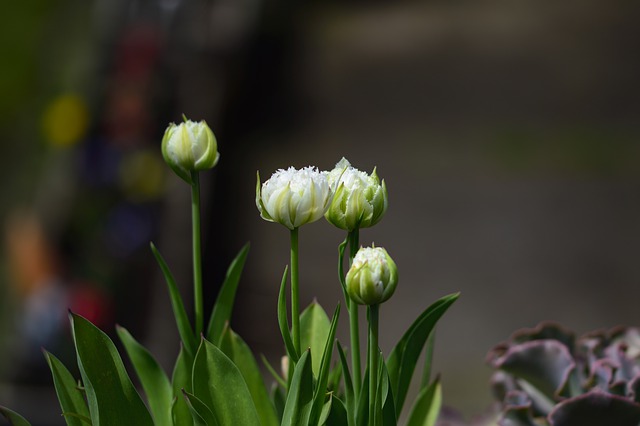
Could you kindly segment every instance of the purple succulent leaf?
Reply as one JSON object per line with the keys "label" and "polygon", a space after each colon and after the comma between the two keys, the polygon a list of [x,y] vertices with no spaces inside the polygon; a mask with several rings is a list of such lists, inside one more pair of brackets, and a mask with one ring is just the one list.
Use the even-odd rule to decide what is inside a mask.
{"label": "purple succulent leaf", "polygon": [[513,391],[507,394],[504,401],[504,405],[503,414],[498,421],[499,426],[538,426],[533,417],[532,401],[528,394],[523,391]]}
{"label": "purple succulent leaf", "polygon": [[633,327],[628,328],[621,328],[619,333],[615,334],[614,340],[623,342],[626,346],[626,353],[629,358],[636,360],[640,357],[640,329]]}
{"label": "purple succulent leaf", "polygon": [[557,340],[538,340],[525,343],[512,347],[501,357],[494,361],[493,366],[529,383],[549,399],[556,400],[558,396],[576,365],[566,346]]}
{"label": "purple succulent leaf", "polygon": [[589,390],[596,388],[604,391],[608,391],[609,387],[613,380],[615,366],[611,364],[610,359],[600,359],[591,364],[591,369],[590,376],[584,384],[584,388]]}
{"label": "purple succulent leaf", "polygon": [[629,397],[637,403],[640,403],[640,375],[639,375],[635,377],[628,383],[628,393]]}
{"label": "purple succulent leaf", "polygon": [[515,380],[512,376],[502,371],[496,371],[492,376],[490,380],[490,385],[491,391],[495,399],[502,402],[505,398],[508,393],[515,390],[519,389]]}
{"label": "purple succulent leaf", "polygon": [[630,358],[627,354],[627,345],[623,342],[618,342],[606,348],[605,353],[608,359],[616,368],[613,380],[616,382],[625,382],[630,380],[637,375],[640,374],[640,368],[634,359]]}
{"label": "purple succulent leaf", "polygon": [[579,425],[583,426],[594,425],[637,426],[640,424],[640,405],[628,399],[596,390],[594,390],[582,395],[565,400],[556,405],[553,411],[549,414],[548,419],[551,426],[574,426]]}
{"label": "purple succulent leaf", "polygon": [[542,340],[556,340],[564,344],[572,354],[575,346],[575,334],[571,331],[563,327],[558,323],[550,321],[545,321],[540,323],[535,328],[527,328],[516,331],[512,336],[511,340],[516,343],[524,343],[529,341]]}
{"label": "purple succulent leaf", "polygon": [[478,416],[473,417],[470,421],[466,421],[461,413],[449,407],[444,406],[441,411],[435,426],[496,426],[499,418],[501,414],[500,405],[496,403],[491,406],[483,413]]}

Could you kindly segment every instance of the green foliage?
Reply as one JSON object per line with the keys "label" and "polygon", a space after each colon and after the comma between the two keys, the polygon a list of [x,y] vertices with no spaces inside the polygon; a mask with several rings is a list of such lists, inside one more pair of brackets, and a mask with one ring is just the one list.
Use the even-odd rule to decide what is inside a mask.
{"label": "green foliage", "polygon": [[83,422],[82,418],[89,419],[90,414],[84,397],[78,386],[78,384],[69,371],[55,356],[46,351],[43,351],[48,364],[52,373],[56,393],[68,426],[81,426]]}
{"label": "green foliage", "polygon": [[116,426],[126,424],[135,424],[141,426],[153,426],[152,418],[132,383],[126,371],[114,344],[108,336],[84,318],[74,314],[70,314],[73,336],[77,353],[77,359],[87,397],[90,415],[93,426]]}
{"label": "green foliage", "polygon": [[17,413],[3,406],[0,406],[0,413],[9,421],[10,425],[15,426],[32,426],[27,420]]}

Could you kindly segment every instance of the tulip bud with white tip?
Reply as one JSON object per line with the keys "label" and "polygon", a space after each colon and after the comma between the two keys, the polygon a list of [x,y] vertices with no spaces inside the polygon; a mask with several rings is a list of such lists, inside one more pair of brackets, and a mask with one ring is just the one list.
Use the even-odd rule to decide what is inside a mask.
{"label": "tulip bud with white tip", "polygon": [[219,159],[219,154],[217,150],[217,142],[215,136],[205,121],[194,122],[185,118],[185,121],[177,125],[172,122],[166,130],[162,142],[162,154],[166,163],[172,168],[177,175],[190,184],[192,184],[191,173],[195,171],[200,171],[212,168],[216,165]]}
{"label": "tulip bud with white tip", "polygon": [[389,299],[394,292],[398,281],[398,271],[395,263],[384,248],[378,247],[372,247],[368,248],[360,248],[355,257],[352,265],[346,276],[346,283],[347,291],[351,299],[359,304],[366,305],[377,305]]}
{"label": "tulip bud with white tip", "polygon": [[332,192],[327,179],[326,172],[320,172],[314,167],[306,167],[298,170],[290,166],[287,170],[279,169],[265,182],[261,186],[259,173],[257,177],[256,192],[256,205],[262,217],[266,220],[279,223],[293,230],[305,224],[310,223],[322,218],[331,200]]}
{"label": "tulip bud with white tip", "polygon": [[370,175],[351,166],[347,159],[343,158],[329,174],[330,185],[335,189],[335,194],[329,208],[325,214],[326,219],[336,227],[350,231],[360,228],[371,227],[381,220],[388,207],[388,196],[384,179],[381,183],[374,169]]}

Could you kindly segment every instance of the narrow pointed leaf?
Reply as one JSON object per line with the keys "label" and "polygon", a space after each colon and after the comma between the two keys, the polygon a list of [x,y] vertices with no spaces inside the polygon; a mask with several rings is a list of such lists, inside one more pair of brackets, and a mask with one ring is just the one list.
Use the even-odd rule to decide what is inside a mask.
{"label": "narrow pointed leaf", "polygon": [[193,368],[193,394],[212,410],[220,426],[232,426],[236,425],[251,426],[260,426],[260,421],[250,393],[241,373],[229,358],[217,347],[203,338],[195,358]]}
{"label": "narrow pointed leaf", "polygon": [[431,381],[431,373],[433,358],[435,343],[435,338],[436,330],[434,329],[429,335],[426,343],[424,364],[423,369],[422,378],[420,388],[421,390],[427,387]]}
{"label": "narrow pointed leaf", "polygon": [[31,424],[23,417],[17,413],[3,406],[0,406],[0,413],[8,420],[10,425],[15,426],[31,426]]}
{"label": "narrow pointed leaf", "polygon": [[306,350],[302,355],[295,367],[290,387],[286,401],[281,426],[308,426],[309,422],[309,417],[313,400],[313,379],[310,355],[310,351]]}
{"label": "narrow pointed leaf", "polygon": [[292,339],[287,318],[286,295],[286,284],[288,267],[285,268],[281,283],[278,300],[278,307],[277,312],[279,328],[284,341],[287,354],[292,363],[293,364],[297,363],[299,358]]}
{"label": "narrow pointed leaf", "polygon": [[234,332],[231,328],[227,327],[223,333],[220,343],[220,348],[238,368],[246,383],[254,403],[261,422],[262,426],[277,426],[279,425],[274,408],[269,399],[269,396],[256,361],[250,349],[240,336]]}
{"label": "narrow pointed leaf", "polygon": [[81,426],[83,423],[81,419],[67,414],[74,413],[78,415],[87,417],[90,415],[84,396],[80,390],[76,381],[67,368],[53,355],[46,351],[43,352],[52,374],[57,396],[63,413],[65,413],[65,420],[68,426]]}
{"label": "narrow pointed leaf", "polygon": [[77,354],[78,363],[86,393],[92,423],[96,426],[117,426],[125,424],[134,424],[138,426],[153,426],[153,421],[147,409],[132,383],[125,369],[122,361],[113,343],[109,337],[83,317],[74,314],[70,314],[73,336]]}
{"label": "narrow pointed leaf", "polygon": [[173,426],[171,410],[173,395],[171,384],[166,374],[146,348],[136,341],[130,333],[124,327],[116,326],[117,333],[124,346],[138,377],[146,395],[148,404],[153,418],[155,426]]}
{"label": "narrow pointed leaf", "polygon": [[397,415],[401,412],[418,359],[427,339],[437,322],[446,311],[459,297],[459,293],[454,293],[443,297],[428,307],[414,322],[409,328],[392,351],[387,360],[387,366],[392,386],[393,393],[396,399],[395,403]]}
{"label": "narrow pointed leaf", "polygon": [[324,404],[321,411],[320,417],[318,423],[318,425],[322,425],[326,424],[326,422],[329,416],[331,410],[332,402],[332,396],[330,393],[329,397]]}
{"label": "narrow pointed leaf", "polygon": [[345,403],[346,411],[348,415],[348,422],[349,426],[355,426],[355,421],[356,403],[354,393],[352,379],[349,369],[347,360],[346,355],[339,341],[338,340],[337,345],[338,351],[343,372],[345,393]]}
{"label": "narrow pointed leaf", "polygon": [[279,419],[279,424],[281,424],[284,411],[285,403],[285,396],[282,389],[278,385],[274,383],[271,390],[271,398],[272,402],[277,414],[277,418]]}
{"label": "narrow pointed leaf", "polygon": [[392,388],[387,369],[386,364],[382,361],[381,372],[381,379],[380,383],[383,384],[383,390],[382,394],[384,399],[382,410],[382,423],[386,426],[397,426],[397,421],[395,405],[395,397],[394,399]]}
{"label": "narrow pointed leaf", "polygon": [[[359,399],[357,402],[356,419],[356,426],[368,426],[369,399],[369,379],[368,368],[365,368],[365,373],[363,377],[363,382]],[[369,365],[368,359],[366,365]]]}
{"label": "narrow pointed leaf", "polygon": [[240,251],[231,263],[228,269],[224,280],[216,299],[206,333],[207,339],[218,346],[226,323],[230,321],[236,294],[240,279],[246,260],[249,250],[248,242]]}
{"label": "narrow pointed leaf", "polygon": [[178,288],[175,280],[169,268],[164,259],[153,243],[150,243],[151,250],[159,265],[165,278],[169,292],[171,303],[179,334],[186,351],[193,357],[197,346],[197,342],[192,329]]}
{"label": "narrow pointed leaf", "polygon": [[347,426],[351,425],[348,418],[348,414],[344,404],[336,395],[332,395],[331,409],[325,424],[328,426]]}
{"label": "narrow pointed leaf", "polygon": [[219,426],[217,420],[211,410],[199,399],[194,395],[187,392],[183,390],[184,399],[192,414],[193,422],[196,426]]}
{"label": "narrow pointed leaf", "polygon": [[439,380],[436,379],[431,385],[420,391],[409,415],[407,426],[434,426],[440,412],[442,401],[441,384],[440,386]]}
{"label": "narrow pointed leaf", "polygon": [[330,321],[325,311],[318,303],[314,301],[303,311],[300,317],[301,348],[311,348],[312,366],[314,376],[318,376],[320,369],[324,347],[330,328]]}
{"label": "narrow pointed leaf", "polygon": [[171,409],[173,422],[175,426],[189,426],[193,424],[192,414],[182,393],[183,389],[189,392],[192,390],[192,373],[193,359],[189,356],[182,345],[175,364],[172,376],[172,382],[173,396]]}
{"label": "narrow pointed leaf", "polygon": [[333,350],[337,324],[340,312],[340,304],[338,304],[334,313],[330,326],[329,333],[323,346],[323,351],[319,374],[317,378],[316,390],[314,396],[314,400],[310,420],[311,418],[311,424],[317,424],[321,413],[322,408],[326,398],[328,377],[330,370],[330,366]]}

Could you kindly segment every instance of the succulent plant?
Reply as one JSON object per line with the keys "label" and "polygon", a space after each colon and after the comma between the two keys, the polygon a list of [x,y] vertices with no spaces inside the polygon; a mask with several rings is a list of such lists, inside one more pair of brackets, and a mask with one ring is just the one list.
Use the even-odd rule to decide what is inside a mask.
{"label": "succulent plant", "polygon": [[619,327],[606,331],[602,330],[594,331],[576,339],[575,334],[554,323],[545,322],[532,329],[523,329],[517,332],[508,340],[494,347],[487,356],[487,361],[496,371],[491,380],[493,395],[502,403],[498,424],[504,426],[582,426],[597,425],[638,426],[640,422],[640,329]]}

